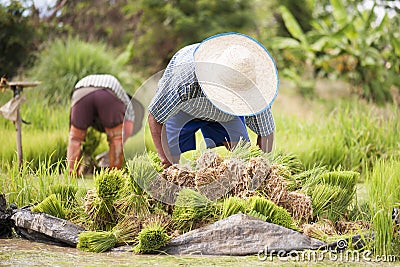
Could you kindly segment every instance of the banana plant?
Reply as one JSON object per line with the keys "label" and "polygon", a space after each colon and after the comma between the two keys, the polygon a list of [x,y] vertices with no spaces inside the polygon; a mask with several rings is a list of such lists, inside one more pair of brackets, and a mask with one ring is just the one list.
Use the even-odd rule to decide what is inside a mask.
{"label": "banana plant", "polygon": [[283,72],[297,84],[301,84],[314,78],[317,70],[319,75],[343,79],[349,82],[357,93],[365,98],[379,102],[385,102],[391,99],[390,88],[392,84],[400,84],[399,78],[399,43],[396,31],[391,25],[387,14],[378,22],[375,13],[376,4],[370,9],[360,10],[356,7],[350,7],[345,5],[342,0],[329,0],[332,8],[332,15],[327,17],[311,21],[312,30],[304,33],[295,19],[285,7],[280,7],[280,12],[287,28],[292,37],[274,37],[273,48],[283,51],[283,54],[292,56],[291,62],[303,63],[302,66],[295,64],[295,70],[291,68]]}
{"label": "banana plant", "polygon": [[292,63],[294,63],[294,68],[284,69],[283,74],[295,83],[298,88],[299,86],[301,94],[308,94],[312,95],[315,86],[314,77],[315,70],[314,67],[315,56],[318,51],[318,47],[316,47],[309,41],[309,37],[304,33],[299,24],[289,10],[284,6],[280,6],[279,11],[283,19],[285,25],[292,37],[275,37],[272,41],[271,45],[274,50],[284,50],[284,53],[287,58],[291,58]]}

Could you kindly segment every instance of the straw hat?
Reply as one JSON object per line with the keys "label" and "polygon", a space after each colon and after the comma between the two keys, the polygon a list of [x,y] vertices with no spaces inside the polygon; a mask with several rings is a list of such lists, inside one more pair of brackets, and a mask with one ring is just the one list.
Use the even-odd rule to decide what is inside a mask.
{"label": "straw hat", "polygon": [[195,74],[202,89],[208,99],[219,109],[226,113],[238,116],[254,115],[259,113],[270,107],[277,94],[279,81],[277,69],[273,59],[265,47],[255,40],[248,36],[238,33],[223,33],[211,37],[203,41],[196,49],[194,53],[195,69]]}
{"label": "straw hat", "polygon": [[143,125],[143,121],[145,110],[143,105],[138,100],[133,97],[131,99],[131,104],[132,104],[135,116],[135,118],[133,122],[133,130],[132,135],[134,135],[140,131]]}

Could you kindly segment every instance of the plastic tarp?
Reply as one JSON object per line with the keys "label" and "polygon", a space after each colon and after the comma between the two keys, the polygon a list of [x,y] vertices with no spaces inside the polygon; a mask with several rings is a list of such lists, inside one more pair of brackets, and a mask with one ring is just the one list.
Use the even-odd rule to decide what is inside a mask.
{"label": "plastic tarp", "polygon": [[0,114],[7,119],[13,121],[14,123],[17,119],[17,112],[20,105],[24,102],[26,98],[23,96],[19,95],[13,98],[1,107],[0,108]]}

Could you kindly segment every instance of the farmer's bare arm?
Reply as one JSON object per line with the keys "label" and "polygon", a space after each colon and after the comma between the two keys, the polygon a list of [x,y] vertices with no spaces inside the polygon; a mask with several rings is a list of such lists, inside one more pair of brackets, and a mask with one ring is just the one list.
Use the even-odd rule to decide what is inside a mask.
{"label": "farmer's bare arm", "polygon": [[263,152],[268,152],[268,153],[272,151],[274,135],[272,132],[270,135],[266,136],[261,136],[259,135],[257,139],[257,144]]}
{"label": "farmer's bare arm", "polygon": [[162,135],[162,130],[163,124],[160,123],[156,121],[152,114],[149,114],[148,118],[149,126],[151,133],[153,141],[159,156],[162,164],[163,164],[164,168],[166,168],[172,165],[167,156],[163,148]]}

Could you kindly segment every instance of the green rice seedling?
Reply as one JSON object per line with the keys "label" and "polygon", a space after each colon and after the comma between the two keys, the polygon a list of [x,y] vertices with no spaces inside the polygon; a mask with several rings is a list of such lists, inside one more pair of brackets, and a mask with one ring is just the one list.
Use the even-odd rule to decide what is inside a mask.
{"label": "green rice seedling", "polygon": [[266,154],[257,146],[245,141],[241,140],[240,140],[237,145],[233,148],[229,156],[229,157],[242,159],[246,161],[247,161],[252,158],[262,156]]}
{"label": "green rice seedling", "polygon": [[303,171],[304,170],[304,166],[299,157],[296,155],[292,153],[284,153],[286,154],[280,153],[276,153],[278,154],[268,154],[267,157],[270,160],[271,164],[278,165],[282,166],[285,169],[289,171],[291,175],[299,173]]}
{"label": "green rice seedling", "polygon": [[311,195],[312,199],[314,218],[319,217],[326,218],[335,222],[341,218],[345,216],[348,209],[349,203],[353,200],[353,195],[349,191],[338,186],[326,184],[321,184],[316,186],[315,186]]}
{"label": "green rice seedling", "polygon": [[298,230],[298,228],[290,214],[287,210],[282,207],[278,206],[276,206],[272,217],[272,222],[278,225],[295,230]]}
{"label": "green rice seedling", "polygon": [[88,195],[85,197],[86,199],[84,206],[85,206],[85,211],[88,216],[90,220],[90,229],[95,230],[100,230],[107,231],[112,229],[116,225],[117,215],[114,206],[114,202],[108,199],[104,199],[98,196],[95,192],[90,196],[88,190]]}
{"label": "green rice seedling", "polygon": [[185,189],[181,190],[178,195],[174,208],[172,215],[172,219],[175,226],[180,230],[184,231],[188,231],[192,229],[195,224],[201,222],[201,221],[206,222],[215,219],[216,215],[216,208],[213,202],[208,199],[204,196],[197,192],[191,189]]}
{"label": "green rice seedling", "polygon": [[114,206],[117,211],[120,215],[120,216],[133,215],[143,218],[150,214],[149,203],[148,199],[147,199],[146,195],[137,195],[133,193],[129,194],[126,194],[122,197],[118,199],[114,202]]}
{"label": "green rice seedling", "polygon": [[150,208],[149,199],[148,195],[145,190],[146,188],[158,174],[155,169],[151,161],[150,162],[146,155],[138,155],[128,162],[128,177],[124,186],[121,191],[121,197],[117,200],[115,204],[119,213],[124,214],[133,214],[139,217],[144,217],[150,214]]}
{"label": "green rice seedling", "polygon": [[32,212],[39,212],[48,214],[59,218],[64,219],[66,218],[65,213],[60,200],[56,195],[57,194],[52,194],[46,198],[41,202],[33,207],[31,209]]}
{"label": "green rice seedling", "polygon": [[306,182],[305,188],[312,197],[313,208],[315,216],[323,216],[335,222],[342,217],[343,217],[348,210],[349,206],[354,200],[357,180],[359,176],[359,173],[350,171],[335,171],[331,172],[326,172],[321,174],[314,179]]}
{"label": "green rice seedling", "polygon": [[149,150],[147,153],[147,154],[151,161],[155,169],[158,173],[161,173],[163,170],[164,169],[161,163],[161,161],[156,152]]}
{"label": "green rice seedling", "polygon": [[325,215],[332,210],[332,206],[337,204],[335,202],[338,197],[340,191],[344,191],[338,186],[323,184],[319,184],[315,186],[314,186],[312,191],[311,193],[313,212],[314,217],[319,217]]}
{"label": "green rice seedling", "polygon": [[318,181],[327,184],[340,186],[341,188],[350,190],[351,191],[354,189],[358,179],[360,175],[358,172],[348,171],[331,171],[333,172],[329,172],[323,173],[319,176]]}
{"label": "green rice seedling", "polygon": [[307,170],[299,172],[291,176],[287,179],[287,188],[289,191],[293,191],[309,187],[309,184],[314,184],[314,181],[323,173],[327,171],[325,166],[318,165],[314,165],[313,167]]}
{"label": "green rice seedling", "polygon": [[153,181],[158,175],[158,171],[154,165],[153,161],[149,159],[149,157],[145,154],[141,155],[138,155],[128,162],[127,165],[129,174],[128,189],[133,193],[138,195],[142,194],[142,190],[146,190],[149,188]]}
{"label": "green rice seedling", "polygon": [[111,231],[85,231],[79,234],[77,248],[86,251],[93,252],[97,253],[107,251],[118,245],[132,244],[132,243],[136,242],[136,238],[140,230],[141,225],[141,221],[137,217],[133,216],[125,216]]}
{"label": "green rice seedling", "polygon": [[254,210],[251,210],[246,213],[246,214],[253,217],[257,218],[266,222],[270,222],[271,221],[270,218],[262,214],[261,213]]}
{"label": "green rice seedling", "polygon": [[76,194],[79,188],[75,185],[69,184],[59,184],[51,186],[50,191],[53,195],[54,194],[58,195],[61,201],[62,206],[66,208],[72,208],[72,206],[76,204]]}
{"label": "green rice seedling", "polygon": [[90,218],[93,222],[92,228],[96,230],[110,230],[116,223],[117,216],[115,208],[114,203],[119,196],[120,195],[120,191],[124,184],[126,180],[123,170],[111,169],[103,169],[94,176],[94,180],[96,191],[88,196],[85,204],[85,208],[86,212]]}
{"label": "green rice seedling", "polygon": [[116,237],[113,232],[107,231],[84,231],[79,234],[78,239],[77,248],[84,251],[100,253],[108,250],[112,248],[117,244],[117,240]]}
{"label": "green rice seedling", "polygon": [[134,251],[138,253],[150,253],[155,252],[162,247],[166,246],[171,238],[166,232],[166,228],[156,223],[147,226],[140,231],[137,238],[138,244],[134,247]]}
{"label": "green rice seedling", "polygon": [[124,171],[116,169],[103,169],[94,176],[94,180],[96,191],[98,196],[106,201],[112,201],[116,199],[125,181]]}
{"label": "green rice seedling", "polygon": [[274,213],[274,209],[276,208],[276,204],[268,199],[260,196],[255,196],[248,198],[246,202],[247,210],[248,211],[249,211],[253,210],[271,219],[272,218]]}
{"label": "green rice seedling", "polygon": [[238,197],[236,197],[232,196],[234,197],[229,197],[224,199],[222,206],[222,210],[221,219],[223,219],[235,214],[240,213],[245,213],[246,211],[246,202],[245,200]]}
{"label": "green rice seedling", "polygon": [[252,196],[247,201],[247,214],[256,212],[266,217],[265,221],[293,229],[298,229],[294,222],[289,212],[285,209],[276,205],[276,204],[268,199],[258,196]]}
{"label": "green rice seedling", "polygon": [[367,175],[366,182],[367,190],[371,212],[371,224],[374,231],[375,239],[374,243],[375,253],[378,255],[399,255],[398,244],[396,245],[396,239],[394,236],[394,222],[392,216],[396,203],[400,203],[400,161],[392,159],[390,160],[379,160],[375,165],[374,169]]}
{"label": "green rice seedling", "polygon": [[20,169],[17,164],[12,164],[6,163],[3,165],[4,169],[0,171],[0,192],[6,192],[7,203],[14,203],[19,207],[20,207],[40,202],[53,193],[51,189],[54,184],[64,184],[74,186],[78,186],[78,181],[68,176],[67,172],[65,176],[66,169],[61,160],[55,163],[54,164],[51,158],[46,159],[39,159],[40,164],[40,168],[33,168],[29,162],[24,161]]}

